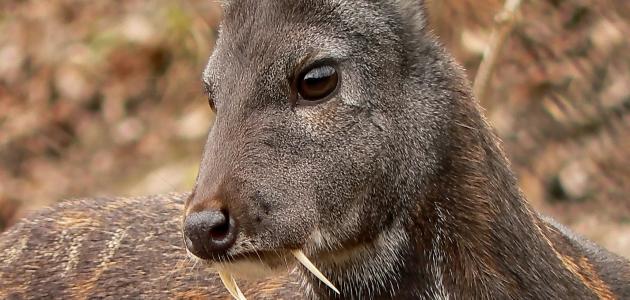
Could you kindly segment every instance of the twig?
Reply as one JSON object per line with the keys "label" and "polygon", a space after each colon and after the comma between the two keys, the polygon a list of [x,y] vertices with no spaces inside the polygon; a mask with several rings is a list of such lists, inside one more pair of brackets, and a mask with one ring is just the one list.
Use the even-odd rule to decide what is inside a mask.
{"label": "twig", "polygon": [[487,97],[488,88],[497,63],[504,45],[513,29],[518,19],[519,8],[522,2],[521,0],[506,0],[504,7],[495,17],[495,26],[491,35],[489,44],[485,50],[477,73],[475,77],[473,88],[473,92],[484,108],[489,111],[492,110],[492,104]]}

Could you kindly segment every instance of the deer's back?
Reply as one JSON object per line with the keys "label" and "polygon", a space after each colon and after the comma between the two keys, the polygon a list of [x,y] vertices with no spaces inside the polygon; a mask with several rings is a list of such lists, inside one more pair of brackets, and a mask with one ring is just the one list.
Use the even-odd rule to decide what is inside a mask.
{"label": "deer's back", "polygon": [[[180,227],[183,204],[186,194],[172,194],[159,196],[132,198],[94,199],[71,201],[42,211],[18,224],[0,237],[0,299],[13,298],[146,298],[155,299],[174,298],[229,299],[229,295],[214,272],[201,264],[195,264],[187,255],[182,243]],[[283,277],[268,281],[250,284],[242,287],[246,293],[257,299],[289,297],[294,293],[295,285]]]}
{"label": "deer's back", "polygon": [[550,244],[553,251],[563,267],[567,270],[600,299],[626,299],[630,298],[630,265],[627,259],[625,259],[605,249],[582,237],[577,235],[567,228],[550,218],[542,216],[541,219],[544,224],[541,237]]}

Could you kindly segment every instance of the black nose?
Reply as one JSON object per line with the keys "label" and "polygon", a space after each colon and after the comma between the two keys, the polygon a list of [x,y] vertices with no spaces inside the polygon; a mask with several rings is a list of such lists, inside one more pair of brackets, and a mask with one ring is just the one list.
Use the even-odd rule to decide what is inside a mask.
{"label": "black nose", "polygon": [[223,254],[234,245],[237,234],[237,230],[235,221],[226,210],[214,211],[208,211],[195,212],[188,215],[185,220],[184,225],[184,234],[187,248],[192,253],[202,259],[210,259],[219,255]]}

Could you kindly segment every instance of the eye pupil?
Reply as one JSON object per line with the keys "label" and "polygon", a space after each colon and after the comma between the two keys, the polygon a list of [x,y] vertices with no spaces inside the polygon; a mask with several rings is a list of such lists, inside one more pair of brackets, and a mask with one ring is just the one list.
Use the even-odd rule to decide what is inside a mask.
{"label": "eye pupil", "polygon": [[301,77],[298,87],[300,95],[304,100],[313,102],[322,100],[335,91],[338,83],[338,75],[336,69],[331,66],[322,66],[311,69],[303,75]]}

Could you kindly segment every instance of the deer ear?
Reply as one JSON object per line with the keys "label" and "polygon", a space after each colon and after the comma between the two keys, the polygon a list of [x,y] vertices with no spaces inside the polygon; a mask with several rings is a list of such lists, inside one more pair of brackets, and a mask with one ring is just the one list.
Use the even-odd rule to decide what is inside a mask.
{"label": "deer ear", "polygon": [[398,7],[403,18],[415,29],[420,31],[424,31],[427,23],[428,17],[427,11],[424,0],[394,0]]}

